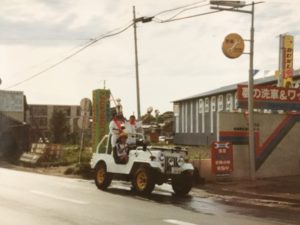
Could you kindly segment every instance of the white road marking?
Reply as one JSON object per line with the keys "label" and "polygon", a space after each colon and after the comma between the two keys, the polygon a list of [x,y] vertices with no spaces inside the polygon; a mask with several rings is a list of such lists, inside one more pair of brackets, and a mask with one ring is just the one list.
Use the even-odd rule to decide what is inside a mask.
{"label": "white road marking", "polygon": [[197,225],[192,223],[176,220],[172,219],[167,219],[162,221],[164,221],[164,222],[172,224],[181,225]]}
{"label": "white road marking", "polygon": [[31,190],[30,192],[37,195],[46,197],[58,200],[69,202],[77,204],[85,205],[90,203],[88,202],[82,201],[74,199],[68,198],[61,196],[51,194],[42,192],[35,190]]}

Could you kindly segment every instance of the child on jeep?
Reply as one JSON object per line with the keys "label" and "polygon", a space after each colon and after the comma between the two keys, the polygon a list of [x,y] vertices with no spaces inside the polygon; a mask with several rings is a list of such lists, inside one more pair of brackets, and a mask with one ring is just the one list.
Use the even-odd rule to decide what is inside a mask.
{"label": "child on jeep", "polygon": [[127,140],[128,136],[127,133],[123,132],[121,132],[117,140],[116,144],[113,148],[114,154],[114,156],[116,163],[125,164],[128,162],[128,154],[129,148],[128,150]]}

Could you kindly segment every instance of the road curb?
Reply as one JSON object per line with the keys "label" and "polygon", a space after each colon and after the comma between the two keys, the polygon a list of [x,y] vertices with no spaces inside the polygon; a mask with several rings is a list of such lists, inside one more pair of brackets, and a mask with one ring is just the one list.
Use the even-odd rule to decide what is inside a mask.
{"label": "road curb", "polygon": [[252,192],[239,190],[239,191],[231,189],[225,190],[223,189],[225,188],[221,188],[210,185],[206,185],[201,187],[197,187],[195,188],[200,188],[205,190],[206,191],[211,194],[223,195],[232,196],[243,197],[257,199],[266,200],[277,201],[286,202],[290,203],[295,204],[300,207],[300,199],[294,198],[288,198],[280,196],[269,195],[265,194],[255,193]]}

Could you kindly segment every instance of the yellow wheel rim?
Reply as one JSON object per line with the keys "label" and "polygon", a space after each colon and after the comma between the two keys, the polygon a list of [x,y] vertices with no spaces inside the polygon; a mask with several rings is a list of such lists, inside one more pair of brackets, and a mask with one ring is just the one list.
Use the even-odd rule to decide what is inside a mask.
{"label": "yellow wheel rim", "polygon": [[99,168],[97,172],[97,180],[99,183],[103,183],[105,178],[105,169],[103,168]]}
{"label": "yellow wheel rim", "polygon": [[146,187],[148,179],[146,174],[145,172],[141,172],[137,174],[136,183],[137,181],[137,186],[139,190],[144,190]]}

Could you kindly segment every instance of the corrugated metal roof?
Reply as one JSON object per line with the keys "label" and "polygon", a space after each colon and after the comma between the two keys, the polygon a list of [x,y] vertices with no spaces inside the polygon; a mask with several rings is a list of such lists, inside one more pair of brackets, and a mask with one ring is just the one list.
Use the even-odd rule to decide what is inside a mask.
{"label": "corrugated metal roof", "polygon": [[[195,95],[187,97],[182,99],[174,100],[173,103],[190,100],[203,97],[206,97],[223,93],[234,91],[237,89],[237,85],[242,84],[247,85],[248,83],[248,81],[244,82],[229,85],[225,86],[209,91],[205,92]],[[254,80],[254,85],[258,85],[265,84],[273,83],[277,82],[277,79],[274,77],[276,76],[270,76],[266,77],[257,79]],[[299,78],[300,76],[300,75],[297,74],[295,77]]]}

